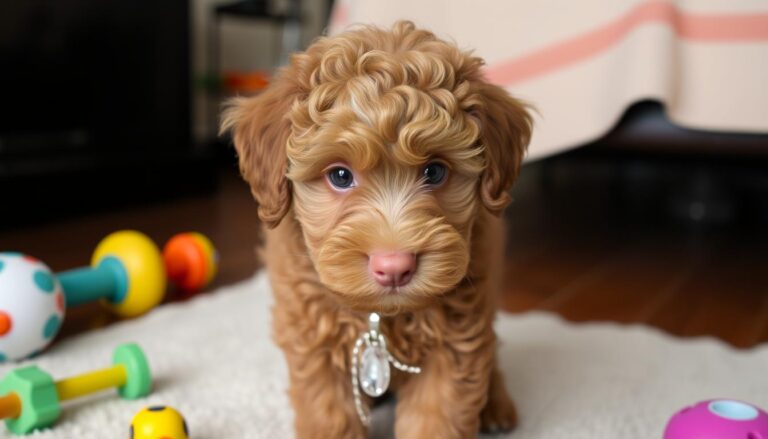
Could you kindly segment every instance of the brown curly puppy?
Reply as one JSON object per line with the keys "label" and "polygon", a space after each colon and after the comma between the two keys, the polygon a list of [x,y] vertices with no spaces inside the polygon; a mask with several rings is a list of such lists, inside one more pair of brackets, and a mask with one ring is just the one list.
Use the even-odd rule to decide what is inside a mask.
{"label": "brown curly puppy", "polygon": [[266,233],[264,255],[274,291],[274,335],[288,362],[297,438],[361,438],[367,431],[356,414],[350,380],[350,356],[356,338],[367,328],[367,312],[382,313],[382,330],[396,359],[422,367],[422,374],[408,375],[393,369],[393,388],[398,396],[395,431],[398,438],[467,438],[476,436],[479,429],[507,430],[515,426],[516,414],[495,364],[494,304],[499,285],[504,238],[500,214],[510,199],[507,193],[516,176],[530,136],[531,120],[524,105],[482,78],[481,60],[404,21],[387,30],[364,26],[337,36],[318,39],[306,52],[296,54],[262,95],[234,100],[223,117],[223,130],[232,130],[243,176],[251,186]]}

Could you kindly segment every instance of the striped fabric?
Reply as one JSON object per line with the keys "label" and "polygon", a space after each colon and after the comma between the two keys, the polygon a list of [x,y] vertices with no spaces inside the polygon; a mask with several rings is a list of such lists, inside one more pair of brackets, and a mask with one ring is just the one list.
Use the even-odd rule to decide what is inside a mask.
{"label": "striped fabric", "polygon": [[330,32],[334,35],[353,23],[370,23],[387,26],[399,19],[408,19],[470,49],[487,61],[486,77],[537,107],[536,127],[529,155],[533,159],[553,154],[598,138],[610,130],[628,106],[640,100],[653,99],[664,103],[669,119],[682,126],[705,130],[768,133],[768,0],[689,0],[667,1],[619,0],[477,0],[338,0],[333,14]]}

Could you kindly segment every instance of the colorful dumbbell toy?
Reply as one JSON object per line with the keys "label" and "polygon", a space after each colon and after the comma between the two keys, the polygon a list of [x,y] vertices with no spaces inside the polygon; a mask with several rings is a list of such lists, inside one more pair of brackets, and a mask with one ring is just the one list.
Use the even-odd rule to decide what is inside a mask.
{"label": "colorful dumbbell toy", "polygon": [[91,266],[67,271],[54,275],[48,267],[37,259],[17,253],[0,253],[0,361],[22,359],[42,350],[57,334],[67,307],[99,300],[118,316],[134,317],[147,312],[160,303],[164,297],[167,277],[184,291],[192,292],[207,285],[215,275],[217,262],[216,250],[208,239],[199,233],[185,233],[177,235],[168,242],[162,254],[150,238],[137,231],[120,231],[109,235],[98,244],[93,254]]}
{"label": "colorful dumbbell toy", "polygon": [[214,278],[217,270],[218,260],[218,255],[211,241],[202,234],[194,232],[176,234],[165,245],[163,251],[163,258],[168,278],[174,284],[183,292],[190,295],[208,285]]}
{"label": "colorful dumbbell toy", "polygon": [[100,299],[119,316],[132,317],[143,314],[155,307],[163,298],[167,279],[186,292],[192,293],[208,285],[214,277],[217,270],[218,255],[210,239],[201,234],[193,232],[177,234],[168,241],[162,253],[146,235],[135,231],[119,231],[108,236],[100,242],[92,258],[92,267],[72,270],[58,275],[65,293],[67,306],[75,305]]}
{"label": "colorful dumbbell toy", "polygon": [[186,421],[180,413],[172,407],[164,406],[151,406],[143,409],[136,414],[131,423],[129,431],[129,439],[155,439],[159,438],[170,439],[188,439],[189,433]]}
{"label": "colorful dumbbell toy", "polygon": [[63,272],[54,275],[46,265],[37,259],[17,253],[0,253],[0,362],[26,358],[44,349],[57,334],[68,307],[100,299],[113,312],[124,317],[133,317],[145,313],[160,303],[165,294],[166,280],[164,263],[159,249],[146,235],[133,231],[120,231],[107,236],[97,246],[92,258],[92,266]]}
{"label": "colorful dumbbell toy", "polygon": [[136,399],[147,395],[151,391],[152,383],[151,373],[144,352],[135,344],[126,344],[118,346],[113,355],[113,363],[111,367],[55,382],[51,376],[35,366],[24,367],[9,372],[0,383],[0,419],[4,419],[8,429],[15,434],[26,434],[38,429],[49,427],[57,420],[62,410],[59,403],[112,388],[116,388],[120,396],[125,399]]}
{"label": "colorful dumbbell toy", "polygon": [[140,232],[126,230],[110,234],[98,244],[93,254],[90,267],[80,268],[62,272],[57,275],[64,291],[67,307],[100,300],[116,314],[125,317],[133,317],[146,313],[160,303],[164,297],[166,284],[165,269],[160,251],[151,239]]}

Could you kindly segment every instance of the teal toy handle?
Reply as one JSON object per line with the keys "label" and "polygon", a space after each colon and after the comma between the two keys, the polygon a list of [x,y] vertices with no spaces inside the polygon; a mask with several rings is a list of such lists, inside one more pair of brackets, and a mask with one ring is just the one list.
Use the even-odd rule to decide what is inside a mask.
{"label": "teal toy handle", "polygon": [[75,269],[63,272],[57,275],[65,295],[67,307],[74,306],[102,299],[115,303],[119,303],[123,300],[128,289],[128,278],[122,263],[114,257],[107,257],[100,261],[97,267],[88,267]]}

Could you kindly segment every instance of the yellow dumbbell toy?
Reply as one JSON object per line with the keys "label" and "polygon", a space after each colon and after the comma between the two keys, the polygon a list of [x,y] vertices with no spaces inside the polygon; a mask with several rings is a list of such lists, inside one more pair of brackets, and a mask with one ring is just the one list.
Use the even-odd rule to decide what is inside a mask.
{"label": "yellow dumbbell toy", "polygon": [[125,344],[120,346],[113,352],[113,366],[78,376],[56,381],[47,373],[35,366],[22,367],[9,372],[0,383],[0,419],[5,419],[6,426],[13,434],[26,434],[38,429],[49,427],[57,420],[61,412],[60,403],[111,388],[117,388],[119,395],[125,399],[135,399],[145,396],[151,391],[152,383],[151,373],[144,352],[135,344]]}

